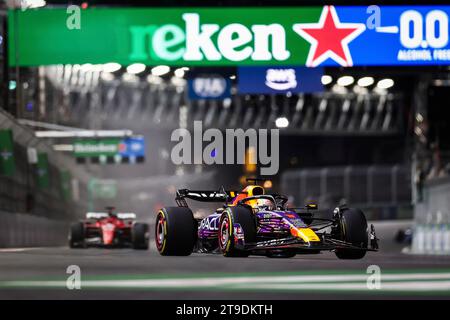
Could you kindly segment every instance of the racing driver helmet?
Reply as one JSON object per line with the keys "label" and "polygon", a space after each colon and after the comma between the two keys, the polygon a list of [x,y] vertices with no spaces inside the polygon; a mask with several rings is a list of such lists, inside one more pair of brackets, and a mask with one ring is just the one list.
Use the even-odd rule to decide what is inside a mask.
{"label": "racing driver helmet", "polygon": [[256,209],[262,208],[270,210],[272,209],[272,206],[273,204],[271,200],[263,198],[259,199],[257,199],[256,202],[255,206],[252,206],[253,209],[258,208]]}
{"label": "racing driver helmet", "polygon": [[117,217],[116,213],[115,212],[115,207],[109,206],[105,208],[107,211],[109,217],[114,218],[112,217]]}

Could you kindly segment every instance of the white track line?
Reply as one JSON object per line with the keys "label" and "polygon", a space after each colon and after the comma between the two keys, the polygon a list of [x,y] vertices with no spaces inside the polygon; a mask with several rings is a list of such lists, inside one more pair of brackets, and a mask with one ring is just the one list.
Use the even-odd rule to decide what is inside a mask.
{"label": "white track line", "polygon": [[270,290],[287,290],[300,291],[304,290],[337,291],[371,291],[375,292],[380,291],[392,291],[390,292],[398,291],[421,292],[438,291],[442,291],[450,293],[450,281],[402,281],[398,282],[381,282],[380,289],[368,289],[367,284],[365,283],[330,283],[308,284],[252,284],[243,286],[241,285],[236,286],[236,289],[247,289]]}
{"label": "white track line", "polygon": [[24,248],[4,248],[0,249],[0,253],[10,253],[21,252],[34,250],[38,249],[42,249],[39,247],[28,247]]}
{"label": "white track line", "polygon": [[[367,290],[366,282],[369,276],[365,274],[347,274],[343,275],[305,275],[283,276],[259,276],[237,277],[210,277],[159,279],[107,280],[82,280],[82,288],[89,288],[203,288],[246,289],[313,290]],[[381,276],[382,290],[404,290],[409,291],[446,290],[450,290],[450,273],[412,273],[410,274],[385,274]],[[2,286],[13,287],[66,287],[66,281],[10,281],[8,282],[3,282]]]}

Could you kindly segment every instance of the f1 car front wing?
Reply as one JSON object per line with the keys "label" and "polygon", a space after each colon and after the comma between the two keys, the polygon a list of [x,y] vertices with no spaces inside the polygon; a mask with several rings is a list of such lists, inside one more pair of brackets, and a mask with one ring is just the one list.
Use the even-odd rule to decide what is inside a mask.
{"label": "f1 car front wing", "polygon": [[257,250],[287,249],[289,248],[307,250],[311,250],[330,251],[338,249],[349,249],[371,251],[378,251],[378,248],[369,247],[365,248],[359,247],[347,242],[327,237],[322,237],[322,241],[318,242],[314,242],[306,243],[302,240],[294,237],[288,237],[286,238],[278,239],[274,239],[253,243],[249,243],[244,245],[242,249],[250,251]]}

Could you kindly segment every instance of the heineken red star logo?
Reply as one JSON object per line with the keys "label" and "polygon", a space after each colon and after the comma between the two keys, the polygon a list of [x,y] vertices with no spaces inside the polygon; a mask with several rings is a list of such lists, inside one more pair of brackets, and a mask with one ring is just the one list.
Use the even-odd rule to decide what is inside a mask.
{"label": "heineken red star logo", "polygon": [[293,30],[306,40],[312,44],[307,58],[306,65],[310,67],[314,67],[319,65],[329,58],[343,66],[352,66],[353,63],[348,44],[358,36],[365,30],[365,25],[360,23],[344,23],[340,22],[336,9],[332,6],[324,6],[318,23],[305,23],[293,25]]}

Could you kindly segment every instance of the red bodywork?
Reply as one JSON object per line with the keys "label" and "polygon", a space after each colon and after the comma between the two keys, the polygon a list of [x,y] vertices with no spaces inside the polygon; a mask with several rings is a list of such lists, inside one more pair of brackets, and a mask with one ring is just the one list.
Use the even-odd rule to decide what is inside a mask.
{"label": "red bodywork", "polygon": [[[131,241],[131,229],[133,222],[131,221],[125,221],[116,217],[106,217],[98,220],[94,222],[87,222],[85,226],[88,238],[91,237],[100,236],[101,240],[101,244],[109,246],[114,244],[118,241]],[[115,240],[117,236],[119,239]]]}

